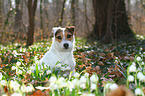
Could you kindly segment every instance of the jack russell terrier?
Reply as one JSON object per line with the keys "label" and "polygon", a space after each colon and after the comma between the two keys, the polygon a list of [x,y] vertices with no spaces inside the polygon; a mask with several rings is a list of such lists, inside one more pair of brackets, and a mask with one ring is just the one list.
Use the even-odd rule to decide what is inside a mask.
{"label": "jack russell terrier", "polygon": [[67,72],[70,72],[68,73],[72,72],[72,76],[74,74],[75,66],[75,62],[73,54],[73,50],[75,39],[74,32],[75,34],[75,28],[74,26],[70,26],[70,27],[63,28],[59,27],[55,27],[52,29],[54,36],[52,44],[50,50],[47,52],[45,54],[40,61],[40,65],[42,66],[42,64],[46,65],[52,69],[57,66],[56,63],[59,62],[59,64],[63,65],[67,65]]}

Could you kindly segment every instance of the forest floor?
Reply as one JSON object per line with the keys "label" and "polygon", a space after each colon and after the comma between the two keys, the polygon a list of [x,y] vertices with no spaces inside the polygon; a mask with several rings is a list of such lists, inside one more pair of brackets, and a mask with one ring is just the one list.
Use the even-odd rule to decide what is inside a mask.
{"label": "forest floor", "polygon": [[[58,71],[53,71],[46,69],[42,70],[38,70],[37,64],[40,59],[49,49],[51,44],[51,40],[46,40],[38,42],[27,48],[22,45],[18,43],[10,44],[4,46],[0,44],[0,72],[1,70],[0,77],[0,95],[5,94],[14,96],[18,95],[19,96],[47,96],[51,95],[60,96],[84,96],[84,94],[87,96],[96,96],[94,95],[102,96],[107,94],[112,89],[108,89],[115,83],[117,87],[123,85],[131,89],[133,93],[138,94],[136,91],[137,88],[141,90],[141,94],[145,94],[145,63],[144,65],[145,59],[145,37],[140,35],[136,35],[136,40],[124,42],[121,41],[116,44],[99,44],[95,42],[91,44],[80,38],[76,38],[76,44],[74,52],[74,56],[76,61],[76,72],[73,77],[67,76],[62,77],[57,75]],[[134,64],[135,69],[130,69]],[[91,78],[97,79],[97,81],[93,81]],[[134,79],[129,80],[131,75]],[[139,77],[141,76],[137,73],[141,73],[142,78]],[[105,87],[108,83],[110,87]],[[35,64],[35,68],[31,67]],[[60,83],[63,84],[64,85],[60,85]]]}

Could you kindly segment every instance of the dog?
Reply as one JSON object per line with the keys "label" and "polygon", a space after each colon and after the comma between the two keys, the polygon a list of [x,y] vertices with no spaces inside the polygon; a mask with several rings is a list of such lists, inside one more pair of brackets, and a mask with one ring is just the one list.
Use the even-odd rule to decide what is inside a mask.
{"label": "dog", "polygon": [[73,54],[74,47],[75,37],[74,32],[75,34],[75,27],[73,26],[68,26],[70,27],[63,28],[59,27],[55,27],[52,29],[54,37],[53,36],[53,41],[49,51],[45,53],[45,55],[41,58],[40,63],[41,67],[43,63],[45,65],[46,65],[52,69],[57,66],[56,63],[59,62],[59,64],[64,65],[70,66],[69,67],[67,71],[70,73],[72,70],[72,75],[74,74],[75,66],[75,62]]}

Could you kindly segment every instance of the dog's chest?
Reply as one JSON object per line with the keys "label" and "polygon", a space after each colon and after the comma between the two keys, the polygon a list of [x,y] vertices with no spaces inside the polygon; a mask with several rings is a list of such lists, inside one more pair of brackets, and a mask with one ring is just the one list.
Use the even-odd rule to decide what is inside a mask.
{"label": "dog's chest", "polygon": [[58,61],[62,63],[63,64],[68,64],[69,65],[73,63],[73,58],[71,53],[69,52],[61,52],[58,54],[54,54],[54,58],[53,56],[54,61],[58,62],[56,61]]}

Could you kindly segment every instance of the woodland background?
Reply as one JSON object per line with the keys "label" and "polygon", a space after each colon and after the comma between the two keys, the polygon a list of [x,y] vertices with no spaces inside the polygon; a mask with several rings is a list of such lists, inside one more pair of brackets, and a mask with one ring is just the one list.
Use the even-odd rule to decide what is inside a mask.
{"label": "woodland background", "polygon": [[143,35],[145,34],[145,0],[89,0],[0,0],[0,43],[5,44],[9,42],[13,43],[16,42],[22,43],[26,43],[27,46],[31,45],[35,41],[46,39],[50,38],[52,35],[51,29],[55,26],[61,26],[63,27],[72,25],[76,27],[76,32],[78,37],[85,37],[90,38],[91,36],[91,40],[99,40],[106,43],[111,42],[116,42],[116,40],[124,38],[129,38],[133,37],[132,32]]}

